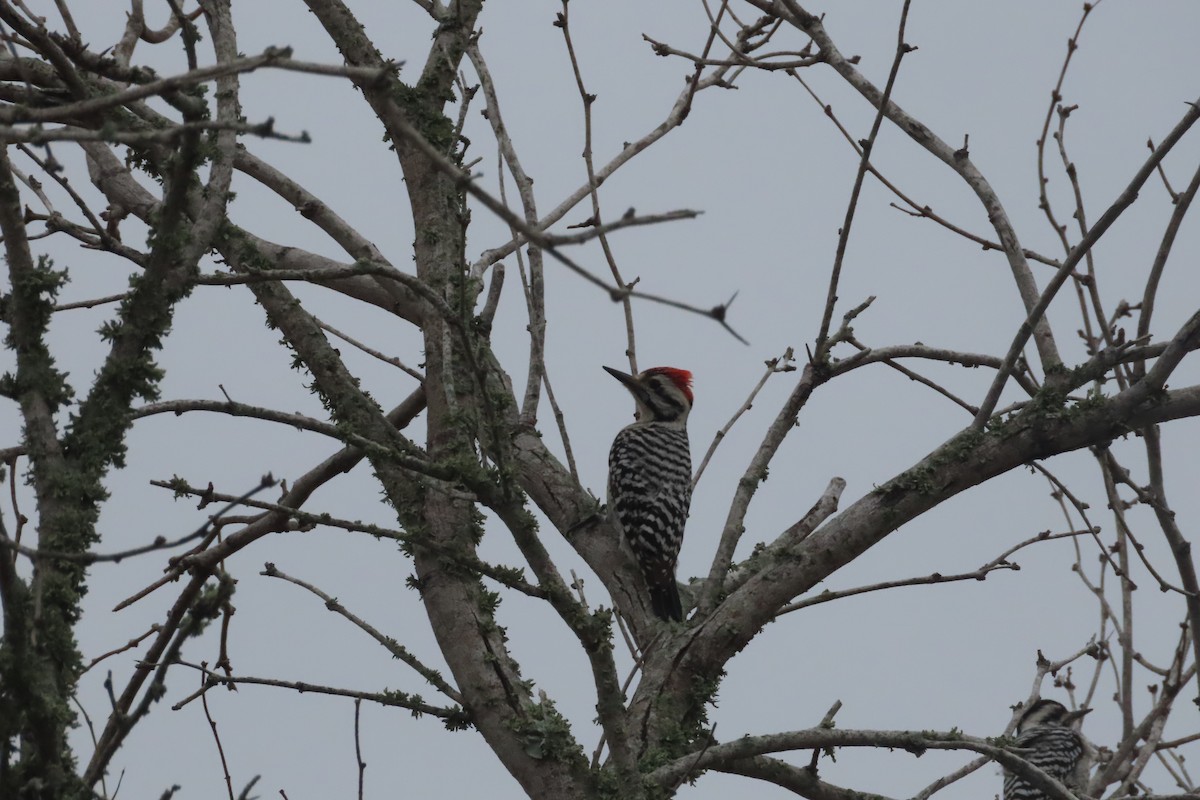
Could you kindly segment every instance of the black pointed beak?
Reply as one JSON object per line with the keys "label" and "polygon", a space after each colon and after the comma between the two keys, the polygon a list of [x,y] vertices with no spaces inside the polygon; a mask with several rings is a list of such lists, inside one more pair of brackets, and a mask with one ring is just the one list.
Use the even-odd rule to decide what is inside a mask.
{"label": "black pointed beak", "polygon": [[632,375],[607,366],[601,367],[612,376],[623,383],[627,385],[636,383],[636,379]]}
{"label": "black pointed beak", "polygon": [[641,397],[644,390],[636,377],[627,373],[603,365],[603,369],[619,381],[636,397]]}

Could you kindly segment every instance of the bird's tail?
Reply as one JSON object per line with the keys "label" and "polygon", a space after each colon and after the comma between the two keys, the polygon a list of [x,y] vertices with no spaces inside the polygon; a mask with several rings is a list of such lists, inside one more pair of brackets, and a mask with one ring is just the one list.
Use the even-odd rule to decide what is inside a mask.
{"label": "bird's tail", "polygon": [[653,611],[660,618],[666,620],[682,621],[683,615],[681,600],[676,582],[672,576],[667,579],[648,586]]}

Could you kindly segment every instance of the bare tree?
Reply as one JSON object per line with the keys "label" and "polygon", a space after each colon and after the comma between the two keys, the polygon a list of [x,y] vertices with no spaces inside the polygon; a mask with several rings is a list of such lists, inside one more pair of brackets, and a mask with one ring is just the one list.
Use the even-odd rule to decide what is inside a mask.
{"label": "bare tree", "polygon": [[[230,799],[238,794],[208,701],[212,689],[260,684],[352,700],[359,797],[366,769],[357,724],[364,700],[477,734],[530,798],[664,797],[714,771],[744,776],[814,800],[868,795],[825,779],[822,756],[843,748],[962,751],[964,762],[916,795],[925,799],[993,761],[1055,797],[1126,797],[1149,792],[1148,769],[1194,798],[1183,749],[1200,738],[1186,705],[1200,697],[1200,594],[1185,521],[1176,517],[1165,489],[1162,425],[1200,415],[1200,385],[1179,386],[1181,362],[1200,345],[1200,310],[1176,330],[1154,330],[1158,286],[1200,181],[1200,169],[1181,179],[1164,161],[1200,117],[1200,104],[1186,103],[1173,129],[1152,132],[1149,154],[1116,198],[1094,213],[1068,151],[1064,81],[1093,5],[1083,6],[1036,147],[1042,208],[1061,252],[1032,251],[965,141],[953,144],[892,99],[912,47],[905,35],[910,2],[902,2],[890,70],[881,86],[840,50],[818,14],[792,0],[706,2],[707,33],[699,44],[646,40],[655,53],[690,74],[664,118],[606,162],[595,157],[591,95],[565,0],[555,17],[582,110],[584,183],[541,210],[501,104],[516,91],[488,69],[480,2],[417,0],[411,14],[433,38],[427,53],[389,56],[343,0],[304,3],[345,63],[302,61],[286,46],[243,55],[229,0],[168,1],[169,12],[133,0],[119,41],[99,43],[63,0],[41,17],[19,0],[0,0],[7,56],[0,60],[0,223],[10,279],[2,310],[12,362],[1,392],[21,414],[4,456],[13,490],[1,533],[0,796],[39,798],[114,796],[113,760],[165,695],[176,708],[203,703]],[[597,498],[582,484],[571,446],[572,409],[557,404],[547,367],[547,270],[568,269],[596,288],[590,302],[622,305],[629,366],[638,369],[634,309],[667,305],[691,314],[711,337],[739,337],[736,306],[688,300],[624,274],[610,242],[629,229],[696,217],[697,210],[615,211],[602,204],[601,184],[679,129],[706,96],[760,79],[762,72],[783,73],[824,125],[833,124],[859,163],[828,274],[826,299],[802,358],[791,349],[767,361],[761,380],[698,461],[697,481],[767,382],[789,388],[764,432],[746,465],[713,542],[709,571],[683,586],[689,618],[680,625],[655,619],[640,575]],[[838,704],[812,726],[768,733],[715,731],[707,713],[731,660],[777,619],[784,626],[814,605],[905,586],[975,581],[1018,567],[1013,555],[1063,538],[1074,542],[1076,579],[1096,598],[1097,630],[1037,661],[1026,703],[1056,685],[1083,708],[1113,701],[1122,721],[1117,737],[1096,742],[1089,786],[1066,787],[1029,763],[999,731],[865,730],[835,728]],[[260,563],[271,536],[301,530],[327,535],[365,534],[400,544],[395,572],[411,571],[438,653],[433,659],[390,635],[387,616],[345,607],[316,574],[300,578],[268,561],[260,574],[295,585],[367,635],[437,695],[373,691],[237,673],[229,642],[237,569]],[[865,186],[890,191],[896,208],[1003,258],[1022,302],[1006,349],[991,354],[925,344],[865,345],[852,327],[873,302],[842,303],[838,287]],[[791,510],[795,523],[776,534],[752,533],[746,516],[776,456],[817,392],[870,365],[887,365],[965,412],[957,434],[845,505],[842,478]],[[246,148],[257,139],[294,141],[324,159],[337,157],[242,102],[241,78],[258,70],[351,83],[393,150],[415,233],[409,267],[397,264],[322,198]],[[137,427],[152,419],[186,419],[201,411],[311,432],[337,443],[334,454],[253,488],[164,478],[155,485],[218,510],[195,532],[131,545],[101,537],[99,519]],[[925,512],[1020,466],[1037,470],[1061,508],[1063,525],[1018,542],[976,568],[835,590],[816,587]],[[321,403],[323,417],[232,400],[161,399],[164,369],[156,360],[178,312],[213,287],[250,295]],[[587,662],[597,727],[568,717],[525,675],[499,609],[502,600],[539,604]],[[89,660],[79,651],[80,626],[108,613],[84,605],[89,572],[153,560],[163,574],[117,606],[158,604],[146,633]],[[907,193],[872,156],[882,130],[900,133],[962,181],[984,211],[992,229],[972,232]],[[1168,192],[1173,209],[1154,231],[1158,255],[1142,265],[1142,297],[1107,296],[1093,260],[1104,237],[1142,192]],[[73,240],[97,263],[129,265],[129,286],[73,303],[58,302],[66,276],[40,248]],[[67,380],[54,320],[79,307],[106,309],[103,360],[90,381]],[[277,243],[232,202],[234,189],[273,192],[341,251],[330,258],[296,239]],[[313,496],[361,463],[368,465],[392,523],[365,523],[332,515]],[[368,344],[324,321],[325,299],[334,293],[385,315],[414,335]],[[1179,633],[1165,649],[1147,649],[1134,627],[1138,579],[1162,590]],[[814,73],[836,74],[872,113],[868,130],[852,133],[807,80]],[[479,179],[465,131],[471,109],[481,111],[493,136],[499,179]],[[89,711],[76,699],[81,675],[112,656],[136,657],[106,680],[109,707]],[[492,344],[500,304],[523,306],[528,352],[514,357]],[[1068,486],[1052,459],[1075,450],[1094,456],[1100,489]],[[387,398],[365,387],[357,356],[385,361],[410,387]],[[501,221],[508,235],[471,260],[472,216]],[[977,368],[971,396],[924,371],[937,363]],[[1050,316],[1076,303],[1082,358]],[[520,565],[494,559],[480,546],[485,535],[510,543]],[[1070,183],[1070,208],[1047,192],[1050,177]],[[580,578],[557,553],[581,559],[593,575]],[[1099,490],[1111,522],[1082,499]],[[81,716],[91,741],[68,741]],[[192,642],[213,622],[220,634]],[[406,359],[386,354],[405,340]],[[585,222],[564,224],[582,205]]]}

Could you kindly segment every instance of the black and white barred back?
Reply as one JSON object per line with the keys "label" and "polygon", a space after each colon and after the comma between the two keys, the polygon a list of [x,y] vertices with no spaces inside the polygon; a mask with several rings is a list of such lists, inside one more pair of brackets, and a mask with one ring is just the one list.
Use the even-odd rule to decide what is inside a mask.
{"label": "black and white barred back", "polygon": [[637,405],[637,421],[623,429],[616,435],[609,454],[608,496],[610,512],[631,548],[646,582],[654,614],[663,619],[682,621],[682,608],[675,573],[691,500],[691,463],[686,421],[692,405],[689,372],[672,368],[654,368],[633,376],[605,367],[607,371],[623,383],[633,396]]}
{"label": "black and white barred back", "polygon": [[675,571],[691,500],[691,461],[686,430],[655,423],[636,423],[618,432],[609,455],[609,500],[614,514],[643,572],[656,616],[666,619],[682,620],[682,609],[675,578]]}
{"label": "black and white barred back", "polygon": [[[1016,746],[1027,750],[1022,757],[1073,790],[1081,789],[1087,782],[1087,768],[1086,747],[1082,736],[1072,728],[1073,721],[1087,712],[1068,712],[1064,706],[1056,701],[1043,699],[1036,702],[1023,714],[1018,726],[1018,735],[1015,741]],[[1006,771],[1003,786],[1003,800],[1044,800],[1045,794],[1022,778]]]}

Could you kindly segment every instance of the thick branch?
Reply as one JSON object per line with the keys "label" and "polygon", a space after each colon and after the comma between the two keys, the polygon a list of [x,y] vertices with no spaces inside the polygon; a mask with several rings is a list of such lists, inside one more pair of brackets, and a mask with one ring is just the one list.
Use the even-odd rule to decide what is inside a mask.
{"label": "thick branch", "polygon": [[[690,632],[662,687],[653,692],[681,693],[698,680],[714,679],[733,655],[743,649],[780,608],[862,554],[899,527],[961,492],[1030,461],[1108,441],[1144,424],[1200,414],[1200,386],[1156,393],[1151,400],[1138,391],[1138,384],[1109,400],[1095,401],[1068,414],[1050,413],[1031,405],[999,429],[984,434],[966,430],[944,444],[912,468],[891,479],[831,519],[809,537],[789,557],[769,561]],[[637,707],[654,702],[649,687],[634,700]]]}
{"label": "thick branch", "polygon": [[779,759],[766,756],[755,756],[711,767],[717,771],[740,775],[772,783],[810,800],[893,800],[886,796],[841,787],[819,780],[813,771],[805,767],[799,767]]}

